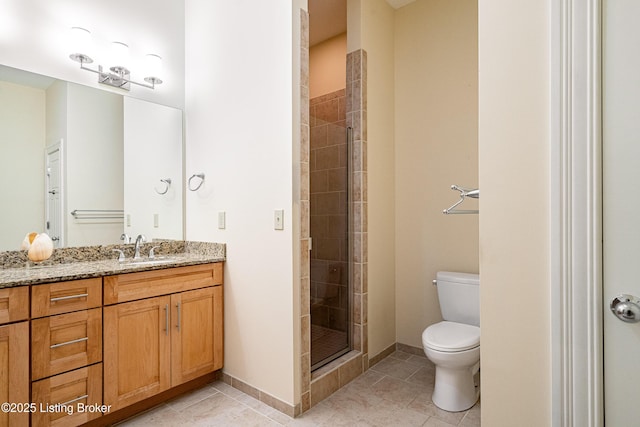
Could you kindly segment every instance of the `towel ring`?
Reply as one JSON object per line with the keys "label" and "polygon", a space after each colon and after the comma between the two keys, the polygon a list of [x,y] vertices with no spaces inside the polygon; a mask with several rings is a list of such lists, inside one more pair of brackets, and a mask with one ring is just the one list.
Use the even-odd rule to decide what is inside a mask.
{"label": "towel ring", "polygon": [[156,188],[153,189],[160,195],[163,195],[167,193],[169,189],[172,182],[171,178],[167,178],[165,179],[160,179],[160,181],[166,185],[164,191],[161,191]]}
{"label": "towel ring", "polygon": [[[188,189],[191,191],[196,191],[201,187],[204,182],[205,178],[205,174],[203,173],[197,173],[199,174],[194,174],[189,178],[188,183]],[[192,188],[191,181],[196,177],[201,179],[201,180],[198,185],[194,188]]]}

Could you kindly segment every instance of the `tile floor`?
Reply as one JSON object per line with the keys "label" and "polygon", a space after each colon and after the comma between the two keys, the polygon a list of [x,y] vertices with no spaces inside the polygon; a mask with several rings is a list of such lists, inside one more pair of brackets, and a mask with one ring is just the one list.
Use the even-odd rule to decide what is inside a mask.
{"label": "tile floor", "polygon": [[480,401],[468,411],[456,413],[445,412],[435,407],[431,401],[435,368],[427,358],[400,351],[396,351],[350,383],[296,419],[292,419],[259,401],[220,381],[211,384],[158,406],[119,425],[127,427],[148,426],[160,427],[167,426],[323,426],[385,426],[465,427],[480,426]]}

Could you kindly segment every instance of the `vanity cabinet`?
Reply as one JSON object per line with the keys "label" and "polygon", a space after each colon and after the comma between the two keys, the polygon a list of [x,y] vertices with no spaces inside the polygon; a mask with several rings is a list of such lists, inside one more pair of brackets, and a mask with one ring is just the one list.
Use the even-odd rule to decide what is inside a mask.
{"label": "vanity cabinet", "polygon": [[96,278],[61,282],[32,286],[31,291],[31,375],[32,382],[31,402],[35,404],[37,410],[32,413],[32,426],[76,426],[101,416],[100,411],[78,411],[78,405],[102,405],[102,278]]}
{"label": "vanity cabinet", "polygon": [[0,330],[0,403],[8,402],[17,406],[0,411],[0,426],[12,426],[20,427],[29,425],[29,413],[16,405],[29,403],[29,340],[28,303],[29,299],[28,288],[0,289]]}
{"label": "vanity cabinet", "polygon": [[222,263],[217,263],[105,277],[104,296],[105,306],[103,310],[104,332],[104,403],[111,406],[112,411],[125,407],[183,383],[222,368],[223,362]]}

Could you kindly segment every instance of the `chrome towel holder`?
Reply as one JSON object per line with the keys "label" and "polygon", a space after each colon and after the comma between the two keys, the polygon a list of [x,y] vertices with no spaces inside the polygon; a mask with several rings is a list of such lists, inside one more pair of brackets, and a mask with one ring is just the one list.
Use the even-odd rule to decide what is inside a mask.
{"label": "chrome towel holder", "polygon": [[[196,191],[201,187],[205,180],[205,174],[203,173],[196,173],[198,174],[194,174],[189,178],[188,183],[188,189],[191,191]],[[192,181],[194,178],[198,178],[201,180],[194,189],[193,187],[192,189]]]}
{"label": "chrome towel holder", "polygon": [[458,186],[454,184],[451,187],[452,190],[460,191],[460,198],[458,201],[448,208],[443,210],[443,214],[478,214],[480,210],[460,210],[454,209],[458,206],[468,197],[472,198],[479,199],[479,189],[470,189]]}
{"label": "chrome towel holder", "polygon": [[162,195],[163,195],[167,193],[170,187],[172,182],[171,178],[165,178],[159,180],[166,185],[164,191],[161,191],[156,188],[154,188],[157,194]]}

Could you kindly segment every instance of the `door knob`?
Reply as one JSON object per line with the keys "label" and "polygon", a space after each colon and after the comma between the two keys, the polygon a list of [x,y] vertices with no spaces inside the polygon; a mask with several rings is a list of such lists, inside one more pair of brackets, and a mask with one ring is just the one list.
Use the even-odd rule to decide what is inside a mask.
{"label": "door knob", "polygon": [[635,323],[640,322],[640,299],[632,295],[622,294],[612,299],[610,306],[611,311],[621,320],[628,323]]}

